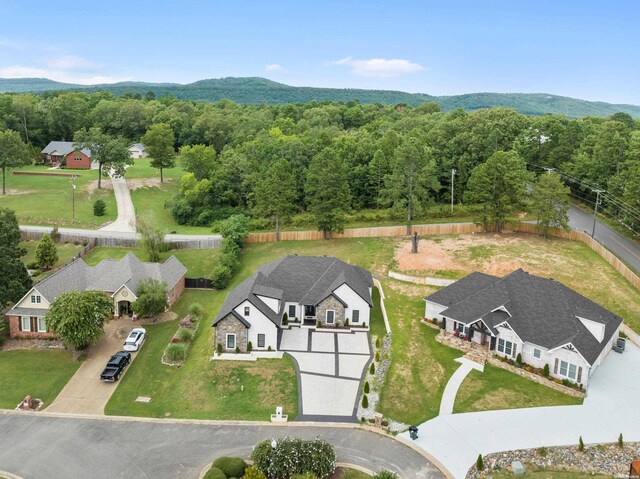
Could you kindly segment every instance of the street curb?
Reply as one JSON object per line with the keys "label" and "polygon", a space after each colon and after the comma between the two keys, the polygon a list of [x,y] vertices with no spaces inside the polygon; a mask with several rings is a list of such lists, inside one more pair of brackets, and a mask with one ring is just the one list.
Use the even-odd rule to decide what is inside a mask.
{"label": "street curb", "polygon": [[7,479],[25,479],[21,476],[20,476],[10,473],[6,471],[0,470],[0,476],[4,477]]}

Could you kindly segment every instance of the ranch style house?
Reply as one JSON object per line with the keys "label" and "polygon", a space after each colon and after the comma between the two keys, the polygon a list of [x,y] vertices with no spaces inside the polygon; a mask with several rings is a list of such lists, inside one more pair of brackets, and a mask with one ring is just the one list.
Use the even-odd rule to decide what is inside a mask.
{"label": "ranch style house", "polygon": [[539,368],[549,365],[550,376],[587,387],[589,380],[617,340],[622,322],[621,318],[562,284],[552,279],[537,277],[519,269],[501,278],[476,272],[425,298],[426,303],[425,318],[438,320],[447,332],[482,345],[497,355],[515,360],[520,353],[523,363]]}
{"label": "ranch style house", "polygon": [[167,283],[169,305],[173,303],[184,290],[186,267],[173,255],[163,263],[153,263],[143,262],[130,252],[120,260],[106,259],[94,266],[89,266],[81,259],[76,260],[34,285],[30,290],[8,313],[11,337],[44,338],[52,337],[53,333],[47,331],[45,316],[50,306],[60,294],[68,291],[89,290],[102,291],[113,299],[114,316],[131,315],[131,303],[137,300],[137,292],[140,281],[151,278]]}
{"label": "ranch style house", "polygon": [[51,141],[42,151],[45,163],[53,165],[63,165],[67,168],[74,169],[91,169],[92,165],[91,156],[91,151],[87,149],[78,149],[74,147],[73,142],[63,141]]}
{"label": "ranch style house", "polygon": [[[371,294],[373,285],[372,275],[362,268],[348,264],[334,257],[321,257],[289,255],[261,266],[256,273],[229,293],[212,325],[215,329],[215,343],[228,352],[247,352],[249,342],[253,350],[277,350],[282,329],[290,327],[335,327],[348,324],[352,327],[368,327],[370,319],[370,310],[373,306]],[[282,322],[286,314],[288,322]]]}
{"label": "ranch style house", "polygon": [[141,143],[135,143],[128,147],[128,149],[130,158],[135,158],[133,159],[141,158],[145,158],[149,155],[148,154],[145,150],[145,145]]}

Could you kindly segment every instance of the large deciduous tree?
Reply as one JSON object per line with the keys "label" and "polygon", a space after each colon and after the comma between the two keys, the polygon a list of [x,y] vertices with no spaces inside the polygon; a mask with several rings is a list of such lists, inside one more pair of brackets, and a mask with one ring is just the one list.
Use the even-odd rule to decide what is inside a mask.
{"label": "large deciduous tree", "polygon": [[421,209],[424,202],[428,200],[431,192],[438,190],[438,184],[435,174],[435,162],[432,158],[430,149],[424,146],[419,139],[410,136],[396,149],[393,160],[392,172],[385,179],[385,187],[382,193],[382,201],[392,205],[394,209],[406,211],[407,224],[406,234],[410,236],[413,218]]}
{"label": "large deciduous tree", "polygon": [[333,149],[327,148],[314,157],[307,172],[307,179],[305,189],[309,209],[313,215],[318,228],[323,232],[323,239],[331,238],[334,232],[343,232],[346,212],[348,211],[351,197],[349,187],[346,178],[346,168],[344,162]]}
{"label": "large deciduous tree", "polygon": [[6,172],[7,168],[16,168],[30,164],[31,160],[27,146],[23,142],[18,133],[12,130],[0,131],[0,167],[2,170],[2,194],[6,195],[5,182]]}
{"label": "large deciduous tree", "polygon": [[148,261],[153,262],[159,262],[161,253],[167,250],[169,245],[163,241],[165,236],[162,231],[155,229],[149,220],[145,218],[140,218],[137,223],[136,227],[141,236],[138,242],[141,248],[147,256]]}
{"label": "large deciduous tree", "polygon": [[58,334],[65,344],[78,350],[83,349],[97,341],[104,333],[104,326],[106,322],[113,313],[113,302],[107,295],[100,291],[70,291],[60,294],[55,300],[47,312],[45,318],[47,329]]}
{"label": "large deciduous tree", "polygon": [[174,133],[170,125],[162,123],[151,126],[141,140],[145,144],[145,148],[151,158],[150,162],[151,166],[160,170],[160,176],[161,184],[163,181],[163,169],[167,168],[171,168],[175,166],[175,152],[174,148],[175,138]]}
{"label": "large deciduous tree", "polygon": [[510,215],[522,210],[525,204],[527,193],[526,188],[529,176],[524,162],[515,151],[498,151],[489,157],[487,161],[477,166],[473,169],[467,185],[467,190],[465,197],[467,202],[482,205],[482,215],[480,219],[485,229],[493,223],[497,231],[502,230],[504,224]]}
{"label": "large deciduous tree", "polygon": [[25,249],[20,247],[20,232],[15,213],[11,210],[4,208],[0,208],[0,305],[3,306],[10,302],[16,302],[28,291],[32,284],[32,282],[24,265],[20,259],[26,253]]}
{"label": "large deciduous tree", "polygon": [[546,174],[542,174],[532,186],[532,190],[530,200],[531,210],[536,216],[538,229],[541,233],[546,238],[551,228],[558,228],[569,229],[568,222],[569,198],[570,192],[569,188],[565,186],[560,177],[555,173],[550,173]]}
{"label": "large deciduous tree", "polygon": [[49,234],[45,234],[39,242],[36,248],[35,255],[35,259],[39,266],[44,269],[49,269],[53,267],[58,260],[58,255],[56,246]]}
{"label": "large deciduous tree", "polygon": [[138,299],[132,303],[132,308],[135,314],[140,317],[153,316],[161,314],[168,308],[167,287],[167,283],[151,278],[142,280],[138,285],[137,294]]}
{"label": "large deciduous tree", "polygon": [[101,180],[103,169],[111,170],[115,176],[123,176],[126,166],[133,164],[133,160],[130,158],[128,150],[128,142],[122,138],[116,138],[104,133],[97,127],[88,128],[77,131],[74,136],[74,146],[79,149],[87,149],[91,151],[91,160],[98,163],[98,188],[101,188]]}
{"label": "large deciduous tree", "polygon": [[213,147],[199,144],[192,146],[188,145],[181,147],[178,159],[179,163],[183,170],[193,173],[195,177],[198,181],[208,178],[215,167],[216,155],[215,149]]}
{"label": "large deciduous tree", "polygon": [[273,217],[275,221],[275,240],[279,241],[279,224],[280,220],[289,217],[295,209],[295,204],[297,197],[295,185],[295,175],[288,161],[281,158],[272,163],[260,180],[254,187],[255,212],[264,217]]}

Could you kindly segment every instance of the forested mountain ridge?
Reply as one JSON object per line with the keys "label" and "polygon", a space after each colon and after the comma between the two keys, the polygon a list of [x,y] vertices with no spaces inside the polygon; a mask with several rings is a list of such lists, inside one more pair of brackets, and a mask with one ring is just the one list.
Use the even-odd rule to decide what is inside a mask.
{"label": "forested mountain ridge", "polygon": [[640,119],[640,106],[589,101],[541,93],[528,94],[522,93],[475,93],[451,96],[433,96],[421,93],[409,93],[401,91],[304,87],[295,87],[258,77],[247,77],[239,78],[229,77],[203,80],[188,84],[131,82],[85,86],[35,78],[13,79],[0,79],[0,92],[31,92],[38,93],[60,90],[90,92],[105,91],[117,96],[127,95],[144,95],[150,92],[157,98],[166,95],[172,95],[179,99],[188,100],[216,101],[227,99],[240,104],[278,104],[318,102],[341,102],[358,101],[365,104],[375,103],[416,106],[425,102],[437,103],[444,112],[460,108],[469,111],[494,107],[507,107],[526,115],[561,114],[573,118],[592,116],[609,116],[617,112],[623,112]]}

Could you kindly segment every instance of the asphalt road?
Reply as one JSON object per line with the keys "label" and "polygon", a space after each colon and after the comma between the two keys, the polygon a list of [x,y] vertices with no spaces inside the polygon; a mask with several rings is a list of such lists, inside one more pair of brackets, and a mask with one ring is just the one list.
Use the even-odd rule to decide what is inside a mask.
{"label": "asphalt road", "polygon": [[398,473],[401,479],[444,478],[443,474],[432,464],[412,449],[394,439],[360,429],[301,426],[278,427],[259,425],[207,425],[153,421],[81,419],[46,416],[42,414],[0,413],[0,469],[30,479],[68,478],[117,479],[151,478],[155,479],[198,478],[201,470],[219,456],[232,455],[248,457],[253,446],[261,440],[281,437],[287,435],[311,439],[318,436],[334,444],[339,461],[358,465],[373,471],[387,469]]}
{"label": "asphalt road", "polygon": [[[594,238],[604,245],[608,249],[623,261],[637,273],[640,274],[640,246],[632,241],[624,237],[612,229],[597,220],[596,225]],[[572,206],[569,211],[569,226],[575,230],[586,231],[590,236],[593,228],[593,215],[585,212],[577,207]]]}

